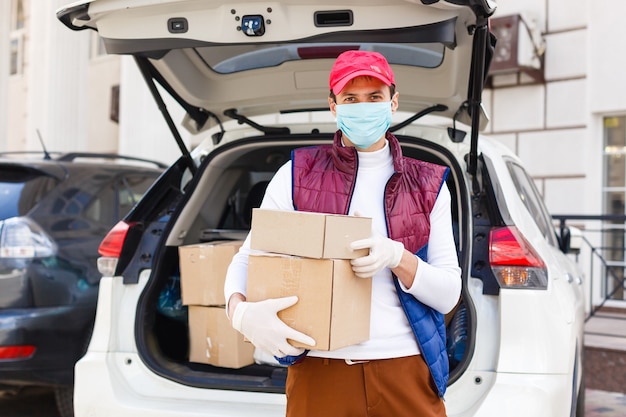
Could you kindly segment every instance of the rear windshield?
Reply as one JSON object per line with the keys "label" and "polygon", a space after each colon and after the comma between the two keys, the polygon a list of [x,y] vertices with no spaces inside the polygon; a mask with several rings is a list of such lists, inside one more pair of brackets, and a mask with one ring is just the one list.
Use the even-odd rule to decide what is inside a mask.
{"label": "rear windshield", "polygon": [[429,68],[435,68],[441,64],[444,56],[444,45],[439,43],[408,43],[394,44],[372,43],[312,43],[270,44],[222,45],[197,48],[197,52],[204,61],[216,72],[226,74],[242,71],[277,66],[289,61],[326,58],[334,59],[342,52],[349,50],[363,50],[379,52],[385,56],[390,64],[395,64]]}
{"label": "rear windshield", "polygon": [[58,184],[59,181],[42,173],[17,167],[14,169],[0,169],[0,199],[2,203],[0,205],[0,220],[4,220],[11,217],[22,216],[29,212],[44,196]]}

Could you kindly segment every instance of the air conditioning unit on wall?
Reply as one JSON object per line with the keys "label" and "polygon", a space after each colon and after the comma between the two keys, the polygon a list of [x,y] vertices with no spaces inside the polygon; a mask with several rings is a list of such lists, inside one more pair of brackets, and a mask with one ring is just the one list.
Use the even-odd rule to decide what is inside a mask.
{"label": "air conditioning unit on wall", "polygon": [[494,55],[490,66],[489,75],[496,75],[518,73],[525,73],[539,83],[544,83],[544,60],[545,44],[537,28],[529,26],[520,14],[515,14],[491,19],[491,30],[497,39]]}

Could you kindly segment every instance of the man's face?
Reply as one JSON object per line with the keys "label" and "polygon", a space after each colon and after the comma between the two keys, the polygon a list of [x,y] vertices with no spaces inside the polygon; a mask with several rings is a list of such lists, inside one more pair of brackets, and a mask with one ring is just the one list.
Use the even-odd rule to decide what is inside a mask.
{"label": "man's face", "polygon": [[[328,98],[330,110],[336,118],[336,105],[372,102],[391,102],[392,113],[396,111],[398,107],[398,95],[397,91],[392,98],[391,96],[390,87],[375,77],[362,76],[355,78],[349,82],[340,93],[336,95],[335,101],[330,97]],[[363,150],[366,151],[375,151],[384,147],[384,136],[380,140],[371,147]],[[355,146],[344,134],[343,138],[345,146]]]}

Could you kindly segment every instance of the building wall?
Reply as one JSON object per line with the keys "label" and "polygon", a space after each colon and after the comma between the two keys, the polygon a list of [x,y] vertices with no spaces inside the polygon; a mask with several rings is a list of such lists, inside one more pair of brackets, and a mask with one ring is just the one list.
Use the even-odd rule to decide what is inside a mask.
{"label": "building wall", "polygon": [[[538,83],[524,74],[512,74],[493,77],[491,86],[484,93],[484,103],[492,119],[484,133],[500,140],[516,152],[524,161],[553,213],[596,214],[602,211],[600,191],[602,183],[602,118],[607,115],[626,114],[626,90],[626,80],[621,69],[626,67],[626,54],[610,51],[617,40],[626,39],[626,29],[618,20],[626,11],[626,4],[621,0],[499,0],[496,17],[519,13],[539,29],[545,42],[544,83]],[[50,149],[133,153],[171,163],[179,154],[166,125],[131,59],[112,56],[93,56],[91,31],[71,32],[56,20],[55,10],[68,0],[52,0],[38,3],[36,8],[29,7],[33,0],[24,0],[28,14],[25,39],[24,70],[21,77],[9,77],[0,70],[0,89],[8,98],[0,100],[0,121],[1,125],[0,150],[40,150],[37,134],[38,129]],[[112,86],[120,85],[120,125],[110,119]],[[176,123],[182,122],[182,114],[175,104],[167,102]],[[197,143],[198,138],[192,138],[181,129],[186,143]],[[1,2],[3,23],[9,0]],[[6,45],[6,29],[1,29],[0,40]],[[0,52],[6,55],[6,46]]]}
{"label": "building wall", "polygon": [[[8,87],[9,65],[4,64],[0,66],[0,151],[5,151],[6,141],[1,138],[6,138],[8,130],[8,113],[9,91]],[[9,44],[10,26],[10,3],[7,1],[0,1],[0,62],[7,62],[10,52]]]}
{"label": "building wall", "polygon": [[598,214],[602,212],[603,116],[626,115],[626,78],[620,68],[626,68],[626,56],[616,45],[626,38],[626,29],[618,20],[626,11],[626,3],[619,0],[534,0],[521,3],[513,0],[499,0],[496,17],[517,13],[525,15],[540,27],[545,41],[544,83],[538,84],[523,75],[501,75],[493,78],[493,87],[485,92],[485,103],[491,115],[491,121],[485,133],[500,139],[523,159],[531,175],[535,178],[551,212],[562,214]]}
{"label": "building wall", "polygon": [[[172,163],[180,157],[181,152],[177,146],[165,120],[149,91],[146,83],[132,58],[128,57],[122,57],[121,64],[121,80],[120,103],[121,108],[120,131],[120,143],[119,152],[123,154],[140,155],[145,158],[153,159],[168,163]],[[180,124],[184,116],[184,111],[166,92],[162,92],[162,97],[174,123]],[[189,149],[192,142],[192,136],[183,128],[178,126],[178,131],[186,145]]]}
{"label": "building wall", "polygon": [[544,66],[545,82],[539,83],[524,74],[501,75],[493,77],[493,86],[484,96],[492,118],[485,133],[501,140],[518,154],[537,183],[551,212],[565,214],[599,213],[602,208],[584,196],[599,191],[599,183],[592,183],[590,179],[596,180],[600,159],[590,160],[591,151],[601,152],[602,138],[594,135],[591,129],[592,122],[588,107],[588,46],[589,32],[588,13],[583,12],[591,2],[584,0],[537,0],[520,3],[512,0],[500,0],[496,17],[519,13],[532,25],[536,25],[541,31],[545,47]]}
{"label": "building wall", "polygon": [[[0,77],[1,86],[6,95],[0,102],[0,108],[5,109],[2,113],[2,135],[4,140],[0,149],[5,150],[15,150],[17,145],[25,143],[25,131],[27,111],[27,72],[29,64],[29,58],[25,52],[30,42],[29,32],[24,28],[18,32],[21,39],[20,73],[12,75],[9,71],[10,65],[3,65]],[[6,58],[3,62],[9,63],[11,38],[13,26],[11,8],[11,0],[2,2],[2,30],[0,34]],[[26,23],[30,18],[30,8],[25,5],[24,16]]]}
{"label": "building wall", "polygon": [[626,28],[621,20],[626,10],[626,3],[621,0],[597,0],[589,2],[594,5],[587,8],[587,13],[590,19],[588,40],[589,50],[587,64],[589,71],[589,108],[592,115],[604,113],[609,114],[619,113],[623,116],[626,112],[626,78],[623,73],[626,66],[626,56],[622,43],[626,38]]}
{"label": "building wall", "polygon": [[[109,118],[110,111],[111,87],[120,83],[119,57],[103,57],[91,60],[91,31],[77,32],[70,31],[56,19],[56,10],[66,4],[67,0],[50,0],[43,2],[23,0],[25,19],[23,33],[21,74],[9,75],[5,65],[0,72],[0,88],[3,98],[0,102],[0,150],[13,151],[41,151],[40,135],[48,151],[95,151],[118,152],[118,125]],[[0,7],[2,12],[2,28],[0,32],[2,62],[7,62],[10,31],[11,0],[2,0]]]}
{"label": "building wall", "polygon": [[90,33],[92,38],[89,42],[92,46],[88,68],[88,75],[87,88],[82,94],[86,94],[87,100],[88,121],[87,128],[87,145],[85,150],[92,152],[115,153],[119,152],[119,121],[112,120],[115,97],[114,87],[120,88],[121,68],[120,57],[112,55],[96,55],[92,49],[97,45],[95,33]]}
{"label": "building wall", "polygon": [[89,33],[76,34],[64,29],[63,25],[54,19],[56,8],[64,4],[63,0],[41,2],[31,2],[31,12],[27,27],[28,39],[25,46],[27,60],[24,65],[27,85],[27,104],[25,146],[28,150],[40,150],[37,131],[39,131],[49,150],[68,150],[85,151],[89,146],[87,135],[88,106],[86,97],[88,89],[87,69],[89,61],[85,59],[89,50]]}

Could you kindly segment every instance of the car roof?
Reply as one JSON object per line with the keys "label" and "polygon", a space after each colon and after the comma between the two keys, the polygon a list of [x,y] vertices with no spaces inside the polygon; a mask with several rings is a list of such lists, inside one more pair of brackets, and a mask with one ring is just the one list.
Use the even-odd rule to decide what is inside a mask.
{"label": "car roof", "polygon": [[[108,53],[135,55],[144,75],[157,81],[177,99],[187,112],[186,129],[196,133],[242,115],[248,117],[266,114],[328,109],[328,74],[336,56],[348,48],[380,51],[390,62],[395,74],[402,110],[415,113],[437,109],[438,114],[469,124],[468,99],[470,93],[473,37],[478,17],[485,18],[496,10],[490,0],[339,0],[332,3],[308,0],[293,0],[268,3],[255,0],[225,2],[213,0],[95,0],[77,2],[59,10],[56,15],[67,26],[76,30],[91,28],[98,31]],[[244,30],[250,22],[263,27],[255,33]]]}
{"label": "car roof", "polygon": [[4,171],[14,168],[49,176],[61,180],[71,175],[89,172],[149,172],[159,174],[163,171],[166,165],[160,162],[145,159],[113,154],[94,153],[16,152],[0,152],[0,170]]}

